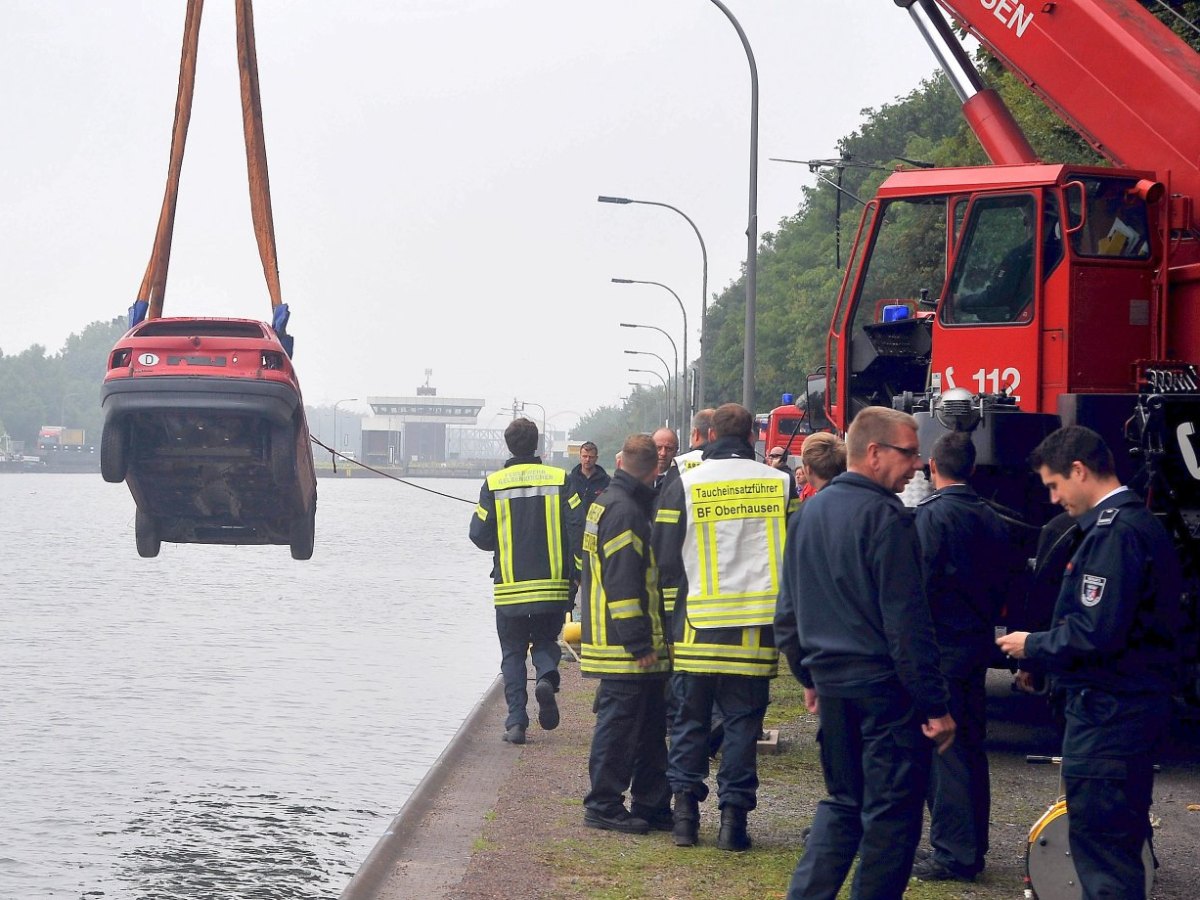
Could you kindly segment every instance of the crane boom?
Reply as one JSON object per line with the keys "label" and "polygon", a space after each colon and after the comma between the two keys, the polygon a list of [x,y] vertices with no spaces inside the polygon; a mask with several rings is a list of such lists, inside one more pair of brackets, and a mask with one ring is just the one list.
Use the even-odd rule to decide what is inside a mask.
{"label": "crane boom", "polygon": [[935,0],[1108,160],[1123,167],[1151,168],[1169,177],[1170,189],[1200,202],[1200,156],[1196,151],[1200,119],[1200,69],[1196,52],[1135,0],[988,0]]}

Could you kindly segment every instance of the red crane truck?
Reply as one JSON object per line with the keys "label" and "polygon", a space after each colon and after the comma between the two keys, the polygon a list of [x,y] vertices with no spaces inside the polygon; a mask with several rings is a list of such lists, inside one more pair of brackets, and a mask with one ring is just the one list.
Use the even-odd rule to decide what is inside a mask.
{"label": "red crane truck", "polygon": [[[994,165],[968,168],[896,170],[865,206],[827,339],[826,371],[810,378],[810,396],[840,431],[867,405],[887,405],[913,412],[925,452],[945,430],[970,430],[978,452],[981,491],[1038,527],[1052,516],[1043,487],[1027,468],[1028,453],[1048,433],[1061,425],[1083,424],[1103,433],[1118,457],[1120,475],[1147,497],[1178,539],[1194,587],[1200,572],[1200,56],[1134,0],[894,0],[910,11],[964,102],[964,114]],[[1076,166],[1039,161],[995,91],[986,89],[938,7],[941,6],[1114,165]],[[1200,698],[1196,590],[1188,596],[1186,696]]]}

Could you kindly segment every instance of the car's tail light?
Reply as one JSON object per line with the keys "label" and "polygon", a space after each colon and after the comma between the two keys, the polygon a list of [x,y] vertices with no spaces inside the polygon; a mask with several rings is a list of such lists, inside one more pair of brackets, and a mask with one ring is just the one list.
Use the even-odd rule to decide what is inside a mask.
{"label": "car's tail light", "polygon": [[274,351],[262,351],[262,368],[270,370],[282,370],[284,367],[284,359],[282,353]]}
{"label": "car's tail light", "polygon": [[129,366],[133,351],[129,348],[118,348],[111,352],[109,367],[111,369],[124,368]]}

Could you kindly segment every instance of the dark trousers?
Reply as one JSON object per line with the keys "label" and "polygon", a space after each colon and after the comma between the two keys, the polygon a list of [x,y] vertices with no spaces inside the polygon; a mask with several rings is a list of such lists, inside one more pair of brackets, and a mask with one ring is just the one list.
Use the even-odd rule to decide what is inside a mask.
{"label": "dark trousers", "polygon": [[1153,757],[1166,732],[1171,710],[1168,696],[1116,695],[1090,688],[1067,691],[1065,708],[1066,728],[1064,739],[1062,771],[1069,819],[1069,844],[1085,900],[1145,900],[1145,871],[1142,858],[1144,844],[1151,835],[1149,816],[1153,786]]}
{"label": "dark trousers", "polygon": [[755,676],[713,675],[678,672],[672,678],[677,709],[672,731],[668,765],[668,778],[673,792],[687,792],[700,801],[707,796],[708,790],[704,783],[709,773],[709,742],[714,705],[723,715],[724,737],[717,774],[717,790],[720,808],[731,806],[752,810],[756,807],[757,777],[757,744],[769,698],[769,678]]}
{"label": "dark trousers", "polygon": [[497,609],[496,624],[502,654],[501,671],[504,682],[508,713],[505,724],[506,729],[514,725],[528,726],[529,720],[526,708],[528,699],[526,658],[531,655],[537,679],[547,678],[557,689],[559,682],[558,666],[562,653],[557,639],[564,623],[564,614],[557,606],[553,612],[525,615],[506,615]]}
{"label": "dark trousers", "polygon": [[624,792],[629,791],[635,813],[649,815],[670,810],[670,793],[666,778],[667,757],[663,677],[643,676],[629,679],[602,678],[597,689],[594,707],[596,718],[589,759],[590,790],[584,800],[584,807],[607,817],[624,809]]}
{"label": "dark trousers", "polygon": [[950,695],[949,708],[957,726],[954,742],[944,754],[933,754],[928,801],[930,813],[930,840],[935,860],[958,874],[974,875],[983,870],[988,847],[990,798],[989,766],[984,744],[986,733],[986,667],[980,666],[963,674],[946,672]]}
{"label": "dark trousers", "polygon": [[907,886],[921,829],[933,745],[920,731],[921,722],[900,685],[879,685],[871,697],[851,698],[819,696],[820,752],[829,797],[819,802],[805,851],[792,875],[787,900],[831,900],[837,896],[857,853],[860,859],[850,895],[853,900],[899,900]]}

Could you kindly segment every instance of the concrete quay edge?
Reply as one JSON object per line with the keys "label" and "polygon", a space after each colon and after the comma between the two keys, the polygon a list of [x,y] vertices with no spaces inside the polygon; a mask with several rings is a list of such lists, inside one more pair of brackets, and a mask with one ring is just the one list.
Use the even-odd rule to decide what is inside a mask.
{"label": "concrete quay edge", "polygon": [[339,900],[398,900],[402,898],[440,896],[460,881],[467,868],[475,840],[481,835],[487,812],[495,806],[501,788],[521,753],[500,741],[506,712],[502,679],[497,676],[371,850],[341,894]]}

